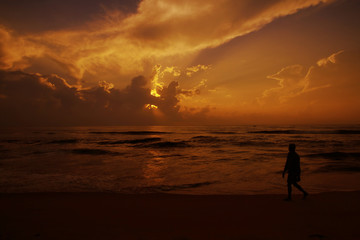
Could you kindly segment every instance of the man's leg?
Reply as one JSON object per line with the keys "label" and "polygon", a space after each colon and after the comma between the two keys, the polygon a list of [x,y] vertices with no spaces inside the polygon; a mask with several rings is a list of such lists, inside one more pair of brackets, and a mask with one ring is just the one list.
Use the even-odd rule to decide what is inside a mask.
{"label": "man's leg", "polygon": [[304,194],[304,198],[307,198],[305,197],[309,194],[297,183],[295,182],[292,184]]}
{"label": "man's leg", "polygon": [[288,183],[288,200],[291,200],[292,188],[291,183]]}

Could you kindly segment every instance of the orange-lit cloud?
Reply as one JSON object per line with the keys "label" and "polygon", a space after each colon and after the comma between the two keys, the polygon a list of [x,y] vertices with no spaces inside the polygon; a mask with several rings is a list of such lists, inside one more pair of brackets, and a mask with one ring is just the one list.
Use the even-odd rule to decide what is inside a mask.
{"label": "orange-lit cloud", "polygon": [[[111,83],[100,80],[96,86],[85,88],[81,86],[68,84],[67,80],[56,75],[43,75],[38,73],[32,74],[21,71],[12,71],[0,70],[0,112],[6,113],[0,121],[0,125],[83,125],[144,124],[164,124],[170,121],[179,122],[183,120],[183,115],[180,111],[180,100],[182,95],[189,97],[194,94],[199,94],[198,90],[204,83],[200,83],[192,89],[181,89],[177,81],[164,82],[165,73],[173,75],[176,79],[185,74],[174,68],[157,66],[155,69],[156,73],[153,78],[149,80],[142,76],[133,78],[130,84],[122,89],[117,88]],[[151,82],[157,80],[156,95],[152,93]]]}
{"label": "orange-lit cloud", "polygon": [[30,74],[19,71],[0,71],[0,111],[6,113],[0,122],[3,126],[16,124],[29,125],[77,125],[110,124],[163,124],[171,122],[195,123],[200,122],[229,124],[249,122],[259,123],[280,122],[294,123],[321,122],[337,123],[356,121],[360,118],[358,107],[360,103],[359,93],[360,89],[359,79],[360,55],[358,51],[351,52],[341,51],[321,60],[315,65],[307,69],[300,65],[293,65],[284,68],[275,74],[269,76],[269,80],[274,79],[278,82],[278,86],[265,91],[263,96],[259,98],[261,105],[251,104],[238,104],[238,108],[232,107],[227,107],[226,103],[237,99],[228,94],[228,90],[219,88],[209,88],[205,80],[199,82],[190,89],[182,89],[177,81],[173,79],[168,83],[163,82],[165,73],[170,74],[176,78],[187,77],[185,68],[183,71],[158,67],[158,79],[162,84],[157,90],[158,97],[151,94],[150,80],[140,76],[132,79],[131,83],[123,89],[115,88],[113,84],[103,81],[99,82],[97,86],[86,88],[70,84],[64,79],[55,75]]}
{"label": "orange-lit cloud", "polygon": [[31,63],[30,58],[35,58],[40,56],[45,53],[43,51],[44,47],[37,46],[27,40],[26,37],[18,36],[14,36],[12,32],[4,27],[0,25],[0,69],[13,69],[11,70],[24,69],[32,64]]}
{"label": "orange-lit cloud", "polygon": [[306,82],[305,78],[306,74],[306,68],[300,65],[292,65],[284,68],[275,74],[268,76],[269,79],[273,79],[278,81],[279,86],[268,90],[264,91],[263,96],[260,100],[260,102],[264,101],[269,102],[270,100],[272,104],[287,102],[286,101],[290,98],[294,97],[302,93],[305,87]]}
{"label": "orange-lit cloud", "polygon": [[340,51],[320,60],[316,64],[308,69],[300,65],[294,65],[283,68],[276,74],[269,76],[270,79],[274,79],[278,81],[278,87],[273,88],[265,91],[259,101],[263,107],[271,111],[277,111],[288,112],[289,116],[298,117],[300,121],[309,121],[316,119],[321,122],[357,122],[360,117],[358,109],[360,102],[359,94],[360,90],[360,85],[359,81],[360,77],[360,51]]}
{"label": "orange-lit cloud", "polygon": [[148,81],[142,76],[134,78],[128,86],[122,90],[113,88],[111,84],[102,81],[98,86],[83,89],[75,86],[69,85],[66,80],[55,75],[47,76],[39,74],[30,74],[19,71],[0,71],[0,93],[2,97],[0,103],[0,111],[6,113],[1,119],[1,125],[15,125],[19,124],[26,125],[75,125],[108,124],[148,124],[155,123],[154,115],[143,107],[147,104],[156,102],[156,104],[162,103],[168,110],[176,106],[169,106],[165,103],[166,97],[159,102],[159,100],[150,95],[150,89],[146,87]]}
{"label": "orange-lit cloud", "polygon": [[183,57],[188,57],[203,49],[220,45],[234,38],[257,30],[279,17],[292,14],[301,9],[327,1],[323,0],[284,1],[272,0],[260,3],[252,1],[222,0],[218,1],[190,0],[183,1],[171,0],[145,0],[139,3],[137,12],[129,16],[119,13],[115,10],[107,13],[107,17],[90,23],[82,28],[73,30],[59,30],[42,33],[27,34],[23,36],[2,28],[2,49],[1,69],[24,69],[28,67],[34,72],[41,72],[41,66],[31,68],[31,63],[41,58],[45,58],[44,62],[53,62],[56,66],[57,74],[70,75],[76,79],[81,79],[95,83],[99,81],[98,76],[102,76],[103,80],[110,81],[114,79],[113,75],[135,75],[143,72],[155,65],[172,56]]}

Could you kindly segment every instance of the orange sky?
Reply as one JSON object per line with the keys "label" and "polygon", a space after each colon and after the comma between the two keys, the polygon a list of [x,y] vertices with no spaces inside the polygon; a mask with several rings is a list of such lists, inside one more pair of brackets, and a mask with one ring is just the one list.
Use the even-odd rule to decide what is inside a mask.
{"label": "orange sky", "polygon": [[360,46],[359,18],[360,3],[355,0],[305,0],[299,1],[277,0],[258,1],[248,0],[151,0],[133,1],[117,0],[62,1],[48,0],[33,4],[23,0],[4,0],[0,5],[0,110],[5,117],[0,120],[1,125],[107,125],[130,124],[241,124],[360,123]]}

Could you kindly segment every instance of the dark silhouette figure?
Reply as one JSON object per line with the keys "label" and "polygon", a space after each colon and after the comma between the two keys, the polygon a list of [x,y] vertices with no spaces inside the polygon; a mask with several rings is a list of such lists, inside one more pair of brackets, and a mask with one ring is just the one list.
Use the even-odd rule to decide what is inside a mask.
{"label": "dark silhouette figure", "polygon": [[289,152],[287,156],[287,160],[282,175],[283,179],[286,172],[288,173],[287,183],[288,189],[288,198],[284,200],[290,201],[291,200],[292,186],[293,185],[303,193],[304,195],[303,199],[305,199],[306,198],[308,194],[297,182],[301,181],[300,180],[301,169],[300,168],[300,159],[299,155],[295,152],[295,148],[296,148],[295,144],[289,144]]}

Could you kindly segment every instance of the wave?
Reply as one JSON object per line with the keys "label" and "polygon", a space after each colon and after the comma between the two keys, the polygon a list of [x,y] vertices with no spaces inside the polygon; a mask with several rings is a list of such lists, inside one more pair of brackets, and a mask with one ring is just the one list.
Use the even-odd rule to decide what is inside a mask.
{"label": "wave", "polygon": [[10,139],[6,140],[1,140],[1,142],[8,143],[19,143],[20,141],[21,140],[13,139]]}
{"label": "wave", "polygon": [[336,133],[337,134],[360,134],[360,130],[339,130],[335,131]]}
{"label": "wave", "polygon": [[125,135],[148,135],[165,134],[172,134],[172,132],[153,131],[119,131],[121,132],[116,131],[106,132],[101,132],[93,131],[88,133],[93,134],[103,134],[118,135],[116,134]]}
{"label": "wave", "polygon": [[223,141],[217,137],[207,136],[196,136],[191,138],[191,141],[202,143],[213,143],[221,141]]}
{"label": "wave", "polygon": [[147,138],[139,139],[127,140],[109,141],[105,141],[99,142],[97,143],[103,145],[112,144],[132,144],[147,143],[160,141],[163,139],[155,137],[153,138]]}
{"label": "wave", "polygon": [[48,153],[48,151],[44,151],[36,150],[38,151],[33,151],[31,154],[35,155],[39,155]]}
{"label": "wave", "polygon": [[226,144],[230,144],[234,146],[270,146],[275,144],[274,142],[257,140],[246,140],[241,141],[234,139],[226,139],[217,137],[209,136],[203,136],[199,135],[201,136],[196,136],[191,138],[190,141],[192,142],[204,144],[212,144],[217,143]]}
{"label": "wave", "polygon": [[181,157],[185,155],[180,154],[165,154],[163,155],[158,155],[155,157],[160,158],[166,158]]}
{"label": "wave", "polygon": [[308,138],[304,139],[298,139],[294,140],[294,142],[299,143],[316,144],[343,144],[343,142],[335,140],[328,140],[330,139],[322,140],[317,140],[314,138]]}
{"label": "wave", "polygon": [[304,157],[313,158],[323,158],[331,160],[336,160],[353,159],[360,159],[360,152],[344,153],[346,152],[330,152],[328,153],[320,153],[304,155]]}
{"label": "wave", "polygon": [[212,131],[208,133],[215,134],[230,135],[237,134],[237,132],[231,131]]}
{"label": "wave", "polygon": [[218,158],[220,159],[216,159],[215,162],[224,162],[233,161],[236,159],[232,158]]}
{"label": "wave", "polygon": [[324,166],[323,166],[313,171],[315,173],[319,173],[336,172],[360,172],[360,166],[348,164],[335,164],[329,165],[331,164]]}
{"label": "wave", "polygon": [[315,131],[297,130],[267,130],[263,131],[250,131],[247,133],[264,134],[360,134],[360,130],[337,130],[319,131]]}
{"label": "wave", "polygon": [[79,149],[74,149],[68,150],[72,153],[75,154],[92,155],[117,155],[120,153],[111,151],[100,149],[82,148],[77,148]]}
{"label": "wave", "polygon": [[150,144],[136,145],[137,147],[154,148],[180,148],[193,147],[186,141],[164,141],[162,142],[152,143]]}
{"label": "wave", "polygon": [[257,141],[249,140],[247,141],[236,141],[232,142],[233,145],[238,146],[267,146],[276,144],[274,142],[262,141]]}
{"label": "wave", "polygon": [[217,182],[200,182],[198,183],[185,184],[177,185],[165,185],[153,186],[145,187],[144,189],[151,192],[166,192],[178,190],[196,188],[210,185]]}
{"label": "wave", "polygon": [[54,140],[47,143],[51,144],[70,144],[77,143],[80,141],[77,139],[64,139],[60,140]]}

